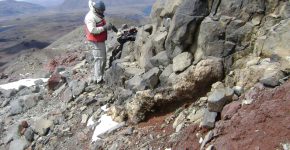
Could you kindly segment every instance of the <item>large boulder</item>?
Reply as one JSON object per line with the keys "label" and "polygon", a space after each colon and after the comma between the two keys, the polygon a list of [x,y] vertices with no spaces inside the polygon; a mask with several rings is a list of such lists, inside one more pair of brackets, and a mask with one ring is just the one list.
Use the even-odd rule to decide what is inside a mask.
{"label": "large boulder", "polygon": [[191,50],[194,54],[195,52],[195,60],[199,60],[202,56],[213,56],[220,57],[224,55],[224,49],[225,51],[224,44],[225,34],[226,24],[224,24],[224,23],[212,20],[210,17],[206,17],[202,22],[199,31],[198,39],[197,43],[198,45],[197,49],[193,48]]}
{"label": "large boulder", "polygon": [[[279,72],[281,69],[281,64],[277,62],[271,62],[270,59],[263,59],[259,61],[258,60],[258,64],[254,65],[245,66],[246,62],[248,61],[248,62],[252,60],[250,59],[243,59],[240,65],[236,66],[238,68],[226,75],[225,81],[226,85],[231,87],[236,86],[242,87],[245,90],[247,90],[254,86],[257,82],[258,82],[265,77],[264,79],[269,78],[272,76],[272,72]],[[281,78],[282,77],[278,77],[278,79],[276,79],[276,81]],[[237,65],[240,61],[237,61],[236,64]]]}
{"label": "large boulder", "polygon": [[165,43],[166,49],[170,58],[172,58],[176,56],[176,52],[174,52],[176,46],[181,48],[182,51],[192,45],[193,39],[195,35],[195,33],[200,23],[204,17],[208,15],[208,5],[207,1],[199,0],[184,0],[184,2],[177,8],[176,13],[175,13],[170,26],[168,35]]}
{"label": "large boulder", "polygon": [[195,94],[202,94],[201,91],[205,92],[209,90],[212,83],[214,83],[223,79],[224,75],[223,68],[223,64],[221,59],[215,58],[208,58],[210,59],[203,60],[199,62],[196,66],[197,67],[191,66],[183,72],[178,75],[173,84],[173,87],[175,91],[179,91],[176,94],[185,98],[187,97],[189,98],[193,96]]}
{"label": "large boulder", "polygon": [[169,81],[169,76],[173,73],[173,69],[172,64],[171,64],[167,66],[160,75],[159,78],[159,79],[161,83],[161,85],[166,85]]}
{"label": "large boulder", "polygon": [[[248,23],[242,20],[235,19],[234,17],[221,16],[219,20],[215,20],[211,17],[206,17],[201,24],[197,41],[197,47],[191,47],[191,52],[193,52],[195,56],[195,61],[199,61],[201,59],[206,56],[211,56],[223,58],[226,58],[226,61],[229,62],[232,55],[240,51],[243,51],[247,49],[251,40],[252,33],[254,26],[252,23]],[[232,64],[231,63],[225,67],[229,70]]]}
{"label": "large boulder", "polygon": [[140,122],[145,118],[145,114],[151,110],[153,106],[163,106],[169,103],[172,103],[176,101],[181,101],[185,99],[191,99],[199,95],[206,94],[202,92],[207,92],[210,88],[211,84],[222,79],[223,77],[223,67],[221,59],[214,58],[210,58],[199,62],[195,68],[195,66],[191,66],[181,73],[175,76],[175,80],[172,82],[173,86],[171,87],[162,88],[154,90],[141,91],[137,92],[136,96],[126,103],[126,108],[128,115],[129,119],[134,122]]}
{"label": "large boulder", "polygon": [[126,87],[132,90],[137,91],[141,91],[147,89],[153,89],[158,85],[159,81],[159,76],[161,72],[157,67],[151,69],[150,70],[142,75],[141,76],[137,75],[130,79],[131,80],[126,81]]}
{"label": "large boulder", "polygon": [[151,64],[156,67],[162,66],[166,66],[165,67],[169,65],[170,63],[170,61],[167,55],[166,51],[163,51],[159,53],[150,59]]}
{"label": "large boulder", "polygon": [[112,63],[112,67],[105,71],[104,79],[108,85],[113,86],[119,86],[124,87],[125,83],[125,81],[130,79],[135,76],[139,76],[145,72],[145,70],[139,67],[137,62],[129,62],[128,60],[122,59],[118,59],[120,60],[117,60]]}
{"label": "large boulder", "polygon": [[185,53],[182,53],[173,58],[173,71],[176,73],[182,72],[183,71],[188,67],[191,65],[193,58],[192,54],[188,52],[183,52]]}
{"label": "large boulder", "polygon": [[266,9],[266,1],[262,0],[222,0],[220,2],[219,8],[217,12],[217,15],[224,15],[232,17],[236,17],[245,21],[249,20],[252,14],[259,14],[264,13],[264,12]]}
{"label": "large boulder", "polygon": [[140,67],[146,69],[144,70],[148,70],[152,68],[153,68],[153,66],[150,61],[150,57],[151,59],[154,55],[153,50],[153,45],[151,40],[147,40],[145,44],[141,47],[140,52],[139,65]]}
{"label": "large boulder", "polygon": [[161,11],[160,16],[161,17],[172,17],[174,14],[177,8],[181,5],[184,0],[167,0],[166,5],[165,5],[163,10]]}
{"label": "large boulder", "polygon": [[[143,46],[144,48],[144,43],[149,40],[150,33],[145,31],[144,26],[140,28],[138,28],[137,36],[136,34],[136,39],[134,43],[134,56],[139,63],[140,60],[142,51],[141,50]],[[152,45],[151,41],[149,44],[151,43]]]}
{"label": "large boulder", "polygon": [[168,31],[163,31],[157,30],[159,31],[155,33],[153,37],[153,42],[152,40],[154,48],[156,52],[157,53],[158,53],[165,50],[165,46],[164,48],[166,38],[168,33],[166,32]]}
{"label": "large boulder", "polygon": [[124,57],[130,56],[131,57],[132,56],[133,58],[134,54],[133,56],[134,52],[134,42],[128,41],[130,42],[126,42],[123,46],[122,51],[121,58],[126,58]]}
{"label": "large boulder", "polygon": [[259,54],[264,54],[262,55],[269,56],[276,55],[282,58],[287,59],[290,55],[290,44],[288,43],[290,40],[290,19],[288,19],[282,21],[271,29],[266,35],[259,37],[258,38],[255,45],[255,52]]}

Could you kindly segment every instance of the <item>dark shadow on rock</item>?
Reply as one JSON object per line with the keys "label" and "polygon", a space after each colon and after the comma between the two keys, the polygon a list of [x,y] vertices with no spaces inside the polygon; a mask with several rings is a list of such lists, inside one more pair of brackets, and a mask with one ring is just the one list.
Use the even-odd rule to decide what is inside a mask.
{"label": "dark shadow on rock", "polygon": [[4,66],[7,62],[0,62],[0,67]]}
{"label": "dark shadow on rock", "polygon": [[0,42],[7,42],[12,40],[6,39],[1,39],[0,37]]}
{"label": "dark shadow on rock", "polygon": [[18,44],[8,48],[4,49],[3,52],[5,52],[7,54],[15,54],[22,51],[33,48],[42,49],[48,46],[50,43],[38,41],[36,40],[33,40],[29,41],[24,41]]}

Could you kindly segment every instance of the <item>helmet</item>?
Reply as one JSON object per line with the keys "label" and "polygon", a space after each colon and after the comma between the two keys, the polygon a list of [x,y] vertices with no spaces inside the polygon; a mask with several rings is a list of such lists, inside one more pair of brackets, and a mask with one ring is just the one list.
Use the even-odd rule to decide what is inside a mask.
{"label": "helmet", "polygon": [[105,9],[105,5],[103,1],[99,1],[101,2],[97,2],[93,4],[93,7],[96,9],[101,11],[105,11],[106,7]]}

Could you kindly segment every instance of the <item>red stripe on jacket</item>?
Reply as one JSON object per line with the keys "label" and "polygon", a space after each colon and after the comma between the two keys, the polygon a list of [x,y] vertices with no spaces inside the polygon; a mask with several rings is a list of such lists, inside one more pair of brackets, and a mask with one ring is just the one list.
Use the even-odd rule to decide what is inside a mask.
{"label": "red stripe on jacket", "polygon": [[[85,25],[85,29],[86,35],[87,40],[95,42],[103,42],[107,40],[107,31],[104,31],[99,34],[96,34],[90,33],[87,27],[87,25]],[[101,22],[96,24],[96,27],[101,27],[105,25],[106,25],[106,23],[105,19],[101,19],[103,20]]]}

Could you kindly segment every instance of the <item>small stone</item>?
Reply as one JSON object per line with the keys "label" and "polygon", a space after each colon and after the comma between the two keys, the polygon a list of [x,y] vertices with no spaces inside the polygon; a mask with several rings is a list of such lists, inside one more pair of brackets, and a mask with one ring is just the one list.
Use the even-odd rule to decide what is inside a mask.
{"label": "small stone", "polygon": [[190,122],[194,122],[195,124],[199,124],[201,121],[205,110],[206,109],[202,108],[198,110],[194,113],[189,114],[187,117],[187,120],[188,118]]}
{"label": "small stone", "polygon": [[185,53],[182,53],[178,55],[175,58],[174,56],[173,63],[173,71],[177,73],[180,72],[184,71],[185,69],[191,65],[193,58],[192,54],[188,52],[183,52]]}
{"label": "small stone", "polygon": [[199,149],[203,149],[208,142],[213,138],[214,134],[214,132],[213,131],[209,131],[206,135],[201,145],[201,148]]}
{"label": "small stone", "polygon": [[203,119],[200,125],[200,126],[205,128],[210,129],[214,128],[215,124],[215,121],[217,114],[216,112],[211,112],[207,109],[206,108],[203,116]]}
{"label": "small stone", "polygon": [[245,99],[247,100],[242,100],[242,105],[248,105],[253,104],[251,103],[255,100],[251,99]]}
{"label": "small stone", "polygon": [[82,120],[81,123],[84,124],[86,123],[88,119],[88,115],[87,114],[83,114],[82,116]]}
{"label": "small stone", "polygon": [[133,130],[135,130],[131,127],[129,127],[129,128],[123,131],[122,134],[125,135],[129,135],[133,134]]}
{"label": "small stone", "polygon": [[211,111],[217,112],[221,112],[223,108],[223,107],[226,103],[226,99],[225,90],[221,89],[217,90],[216,90],[211,93],[208,98],[208,109]]}
{"label": "small stone", "polygon": [[24,135],[27,141],[32,142],[34,139],[34,130],[33,132],[32,128],[28,128],[25,132]]}
{"label": "small stone", "polygon": [[271,73],[265,72],[264,76],[259,80],[262,83],[266,86],[273,87],[278,86],[279,84],[279,80],[285,77],[284,73],[283,72],[279,70],[280,71],[273,70]]}
{"label": "small stone", "polygon": [[17,100],[15,101],[13,101],[11,102],[10,115],[15,115],[19,114],[23,112],[23,106],[22,102],[21,102]]}
{"label": "small stone", "polygon": [[82,111],[84,111],[87,107],[88,106],[83,106],[79,109]]}
{"label": "small stone", "polygon": [[175,120],[173,124],[173,126],[174,130],[177,126],[183,122],[184,122],[184,121],[186,117],[185,113],[183,112],[181,112]]}
{"label": "small stone", "polygon": [[28,128],[29,126],[27,122],[28,121],[23,121],[22,120],[21,125],[23,128]]}
{"label": "small stone", "polygon": [[243,93],[244,93],[244,91],[243,87],[238,86],[234,86],[233,89],[235,94],[239,96]]}
{"label": "small stone", "polygon": [[40,119],[36,121],[35,120],[34,130],[40,135],[46,135],[49,131],[53,124],[54,123],[50,120],[44,119]]}
{"label": "small stone", "polygon": [[176,131],[174,132],[180,132],[184,125],[184,122],[183,122],[176,127]]}

